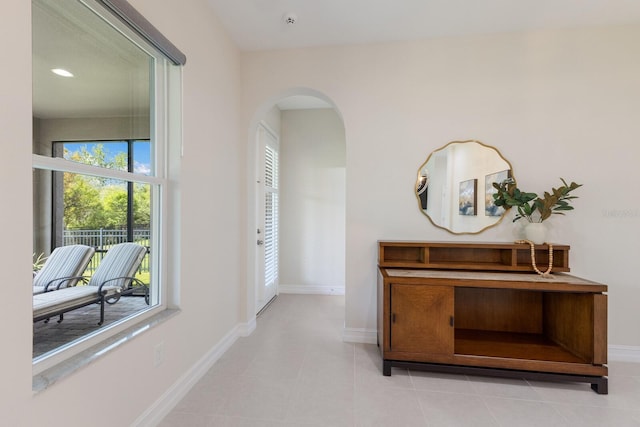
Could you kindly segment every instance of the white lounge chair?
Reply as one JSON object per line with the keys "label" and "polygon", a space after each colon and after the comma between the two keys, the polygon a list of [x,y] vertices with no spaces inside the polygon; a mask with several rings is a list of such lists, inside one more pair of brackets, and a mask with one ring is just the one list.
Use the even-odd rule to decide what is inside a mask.
{"label": "white lounge chair", "polygon": [[76,285],[81,275],[83,274],[95,251],[93,247],[82,245],[69,245],[55,248],[46,260],[45,264],[35,275],[33,279],[33,295],[49,291]]}
{"label": "white lounge chair", "polygon": [[134,276],[147,252],[146,247],[133,243],[123,243],[114,246],[108,251],[90,279],[83,285],[78,285],[58,290],[54,292],[47,292],[33,296],[33,321],[47,320],[51,317],[59,315],[58,323],[62,321],[64,313],[95,303],[100,304],[100,326],[104,321],[104,312],[105,302],[113,303],[117,302],[121,295],[134,293],[134,285],[142,286],[145,291],[145,299],[148,304],[148,286],[138,280]]}

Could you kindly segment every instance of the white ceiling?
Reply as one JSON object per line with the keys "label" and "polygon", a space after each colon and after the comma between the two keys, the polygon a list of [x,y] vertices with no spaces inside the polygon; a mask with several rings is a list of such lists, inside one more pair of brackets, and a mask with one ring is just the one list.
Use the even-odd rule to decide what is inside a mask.
{"label": "white ceiling", "polygon": [[[409,40],[438,37],[526,30],[640,22],[640,0],[351,0],[207,0],[240,48],[247,51],[301,47]],[[148,56],[122,38],[113,39],[107,27],[81,6],[76,6],[73,12],[64,17],[57,14],[57,0],[39,0],[33,9],[34,39],[34,116],[42,118],[119,116],[148,114]],[[277,105],[282,109],[311,108],[328,108],[332,106],[312,97],[285,99]],[[72,80],[53,75],[49,70],[55,67],[69,68],[77,75]],[[292,25],[285,24],[283,16],[290,12],[297,14],[297,22]],[[77,28],[82,28],[85,35],[78,37]]]}
{"label": "white ceiling", "polygon": [[[144,116],[149,114],[150,58],[147,54],[109,26],[79,2],[66,2],[66,8],[57,7],[58,0],[41,0],[33,3],[32,12],[33,34],[33,116],[41,119],[132,116]],[[59,77],[51,72],[51,68],[62,68],[74,73],[74,78]]]}
{"label": "white ceiling", "polygon": [[[640,22],[640,0],[207,0],[214,11],[240,48],[245,51],[266,50],[301,47],[366,43],[424,39],[438,37],[508,32],[557,28],[564,28]],[[292,25],[285,24],[283,16],[291,11],[297,15],[297,22]]]}

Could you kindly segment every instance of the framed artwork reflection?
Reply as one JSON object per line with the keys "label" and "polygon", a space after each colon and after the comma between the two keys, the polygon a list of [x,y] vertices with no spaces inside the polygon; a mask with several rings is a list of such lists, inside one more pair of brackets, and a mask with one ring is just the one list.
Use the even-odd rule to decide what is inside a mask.
{"label": "framed artwork reflection", "polygon": [[493,195],[498,191],[491,185],[495,182],[500,183],[506,179],[511,177],[511,170],[504,170],[502,171],[496,172],[485,176],[485,216],[489,216],[496,217],[501,216],[505,211],[503,207],[497,206],[494,203]]}
{"label": "framed artwork reflection", "polygon": [[473,216],[477,215],[477,179],[472,179],[460,182],[459,187],[459,214],[467,216]]}

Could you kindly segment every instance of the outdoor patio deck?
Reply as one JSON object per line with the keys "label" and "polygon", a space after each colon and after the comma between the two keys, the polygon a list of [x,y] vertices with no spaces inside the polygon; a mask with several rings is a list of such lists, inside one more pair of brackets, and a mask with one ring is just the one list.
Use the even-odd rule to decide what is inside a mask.
{"label": "outdoor patio deck", "polygon": [[147,307],[143,297],[130,296],[123,297],[115,304],[105,306],[105,320],[103,326],[98,326],[100,308],[98,304],[88,306],[64,314],[64,321],[57,324],[58,316],[54,317],[46,325],[43,320],[33,324],[33,354],[34,358],[61,346],[69,343],[80,337],[105,327],[119,320]]}

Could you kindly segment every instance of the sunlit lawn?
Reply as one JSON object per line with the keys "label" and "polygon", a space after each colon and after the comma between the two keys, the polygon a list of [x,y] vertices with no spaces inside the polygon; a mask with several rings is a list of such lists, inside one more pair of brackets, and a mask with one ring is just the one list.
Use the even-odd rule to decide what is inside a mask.
{"label": "sunlit lawn", "polygon": [[147,284],[147,286],[150,282],[150,272],[146,271],[148,272],[138,272],[135,276],[136,278],[145,284]]}

